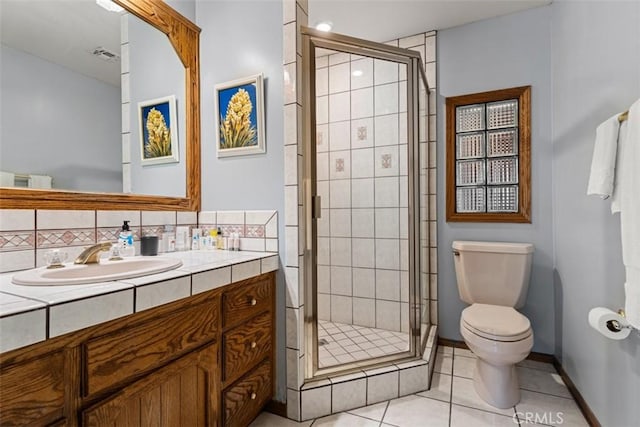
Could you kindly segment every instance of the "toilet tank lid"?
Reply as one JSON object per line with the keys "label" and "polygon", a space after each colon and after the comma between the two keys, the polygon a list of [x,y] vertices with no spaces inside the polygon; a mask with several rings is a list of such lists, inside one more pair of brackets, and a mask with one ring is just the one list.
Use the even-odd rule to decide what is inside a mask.
{"label": "toilet tank lid", "polygon": [[489,252],[504,253],[515,253],[522,254],[535,252],[533,244],[527,243],[501,242],[462,241],[454,241],[452,245],[453,249],[461,251]]}

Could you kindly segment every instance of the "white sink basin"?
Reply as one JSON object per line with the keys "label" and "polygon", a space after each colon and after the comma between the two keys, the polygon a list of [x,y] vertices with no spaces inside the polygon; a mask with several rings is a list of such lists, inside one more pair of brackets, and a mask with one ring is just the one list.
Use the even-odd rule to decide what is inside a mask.
{"label": "white sink basin", "polygon": [[50,269],[43,267],[25,271],[15,274],[12,279],[13,284],[37,286],[70,285],[103,282],[143,276],[168,271],[182,266],[182,261],[178,259],[158,257],[132,257],[117,261],[102,260],[97,264],[79,264],[67,263],[64,268]]}

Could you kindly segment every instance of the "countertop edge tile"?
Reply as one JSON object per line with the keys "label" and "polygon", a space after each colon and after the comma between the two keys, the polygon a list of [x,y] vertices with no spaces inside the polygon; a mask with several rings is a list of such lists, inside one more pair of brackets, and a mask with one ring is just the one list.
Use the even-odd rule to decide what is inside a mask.
{"label": "countertop edge tile", "polygon": [[[0,321],[9,324],[5,319],[17,320],[19,316],[27,315],[32,318],[36,312],[38,316],[43,316],[42,337],[18,341],[19,345],[9,348],[0,348],[2,352],[11,350],[108,321],[151,308],[160,304],[138,308],[135,293],[159,286],[163,282],[179,281],[188,277],[188,292],[184,283],[177,287],[184,288],[172,298],[163,298],[162,305],[267,272],[262,269],[265,263],[268,271],[275,271],[272,258],[279,261],[278,253],[239,251],[241,252],[219,251],[186,251],[161,255],[183,259],[183,266],[171,271],[136,278],[82,285],[48,286],[28,287],[11,284],[11,277],[18,272],[0,274],[0,296],[5,294],[10,302],[4,305],[0,302]],[[110,307],[111,312],[97,313],[84,309],[82,305],[96,303],[101,300],[118,298],[129,293],[130,302],[119,302],[116,306]],[[222,274],[217,282],[208,289],[194,289],[193,284],[194,275],[212,272],[219,270]],[[61,317],[64,310],[68,313],[82,312],[86,319],[70,327],[68,318]]]}

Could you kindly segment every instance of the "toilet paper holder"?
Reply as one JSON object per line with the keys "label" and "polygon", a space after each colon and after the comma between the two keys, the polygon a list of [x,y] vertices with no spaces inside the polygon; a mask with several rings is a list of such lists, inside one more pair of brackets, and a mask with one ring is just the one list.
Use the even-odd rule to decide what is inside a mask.
{"label": "toilet paper holder", "polygon": [[[624,325],[616,320],[610,320],[606,322],[606,328],[613,332],[619,332],[625,329],[631,329],[636,331],[636,333],[640,334],[640,330],[632,325],[628,324]],[[626,314],[624,309],[619,309],[617,312],[621,317],[626,318]]]}

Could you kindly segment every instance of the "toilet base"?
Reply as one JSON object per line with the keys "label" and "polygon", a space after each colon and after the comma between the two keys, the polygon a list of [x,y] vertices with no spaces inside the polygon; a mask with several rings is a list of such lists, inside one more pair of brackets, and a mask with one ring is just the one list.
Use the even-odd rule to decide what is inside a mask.
{"label": "toilet base", "polygon": [[484,401],[493,406],[502,409],[513,408],[520,400],[520,394],[519,383],[516,370],[515,365],[494,366],[479,358],[477,358],[473,378],[475,389],[478,394]]}

